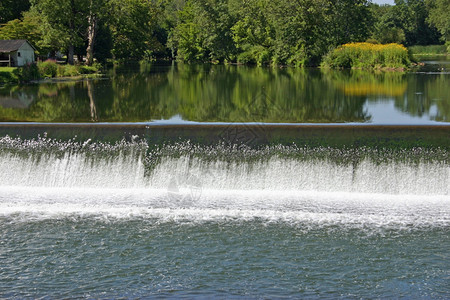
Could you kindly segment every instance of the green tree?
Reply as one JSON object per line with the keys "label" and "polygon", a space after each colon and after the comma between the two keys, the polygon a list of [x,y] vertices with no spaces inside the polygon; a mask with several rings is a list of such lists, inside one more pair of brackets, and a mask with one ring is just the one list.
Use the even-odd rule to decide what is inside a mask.
{"label": "green tree", "polygon": [[360,0],[356,1],[352,0],[320,0],[316,1],[306,0],[290,1],[284,0],[280,0],[276,2],[271,2],[270,13],[276,32],[276,45],[274,49],[275,56],[275,61],[278,61],[296,65],[313,64],[318,64],[322,56],[331,48],[347,42],[364,41],[369,35],[369,29],[373,23],[367,0]]}
{"label": "green tree", "polygon": [[98,32],[99,20],[101,18],[102,8],[105,4],[105,1],[99,0],[89,0],[88,4],[89,8],[88,7],[87,24],[87,47],[86,51],[87,57],[87,64],[92,65],[94,57],[94,49],[96,37]]}
{"label": "green tree", "polygon": [[169,46],[177,51],[177,58],[184,61],[188,61],[203,60],[206,55],[206,50],[203,46],[204,37],[201,35],[200,24],[197,23],[196,16],[200,13],[199,9],[194,0],[187,0],[181,8],[181,9],[177,11],[176,22],[175,26],[169,37]]}
{"label": "green tree", "polygon": [[169,41],[168,46],[177,52],[177,57],[182,60],[187,61],[202,61],[221,60],[228,59],[235,51],[230,28],[234,24],[234,20],[229,12],[227,0],[188,0],[183,3],[177,1],[173,7],[177,9],[170,14],[173,27],[169,33]]}
{"label": "green tree", "polygon": [[270,5],[270,1],[264,0],[252,0],[241,2],[237,0],[230,2],[232,13],[237,21],[231,28],[233,40],[239,52],[238,61],[244,63],[256,63],[259,65],[269,62],[271,58],[273,49],[275,42],[275,29],[272,21],[269,16]]}
{"label": "green tree", "polygon": [[94,56],[100,63],[104,63],[113,56],[111,52],[113,45],[112,35],[109,27],[108,27],[105,19],[100,19],[97,23],[97,33],[95,39],[94,47],[95,51],[94,52]]}
{"label": "green tree", "polygon": [[429,26],[427,20],[429,12],[424,0],[395,0],[396,5],[393,8],[393,12],[395,16],[396,23],[396,27],[403,29],[405,36],[405,41],[406,45],[425,45],[438,43],[439,39],[439,34],[435,28]]}
{"label": "green tree", "polygon": [[275,63],[290,64],[301,66],[318,57],[323,50],[324,46],[328,41],[325,35],[326,19],[326,11],[324,8],[325,1],[302,0],[293,2],[288,0],[281,0],[277,3],[273,2],[270,3],[270,16],[275,28],[275,46],[273,50]]}
{"label": "green tree", "polygon": [[403,29],[397,26],[397,17],[394,10],[393,6],[387,5],[371,5],[371,11],[375,21],[372,32],[372,38],[383,44],[392,43],[396,43],[403,44],[405,41],[405,34]]}
{"label": "green tree", "polygon": [[428,0],[429,15],[427,20],[430,24],[438,29],[441,34],[443,39],[450,42],[450,0]]}
{"label": "green tree", "polygon": [[162,12],[161,6],[155,5],[152,1],[142,0],[109,0],[107,8],[109,15],[107,22],[112,38],[112,54],[114,58],[119,59],[131,58],[132,59],[140,59],[144,56],[151,56],[153,52],[159,51],[163,51],[165,48],[157,38],[155,33],[158,26],[158,17]]}
{"label": "green tree", "polygon": [[331,38],[331,42],[335,46],[351,42],[361,42],[365,40],[369,37],[371,28],[373,27],[374,19],[369,7],[369,1],[365,0],[336,0],[334,1],[328,1],[330,21],[328,32]]}
{"label": "green tree", "polygon": [[42,37],[42,34],[40,26],[41,21],[38,15],[34,15],[28,12],[27,11],[21,19],[15,19],[7,22],[4,26],[0,27],[0,39],[10,40],[11,39],[25,39],[27,40],[37,47],[38,44]]}
{"label": "green tree", "polygon": [[7,22],[15,19],[19,19],[24,11],[27,11],[30,7],[30,1],[28,0],[1,0],[0,3],[0,25]]}
{"label": "green tree", "polygon": [[196,4],[200,9],[200,14],[196,18],[199,22],[202,33],[204,37],[204,46],[208,49],[209,59],[214,60],[230,59],[230,56],[234,55],[236,51],[232,37],[231,28],[234,24],[235,20],[229,12],[228,4],[228,0],[196,0]]}
{"label": "green tree", "polygon": [[60,47],[67,51],[67,57],[68,63],[73,64],[74,62],[73,58],[75,47],[84,45],[84,33],[86,32],[88,11],[87,10],[88,6],[85,0],[32,0],[32,4],[34,9],[41,14],[45,29],[44,31],[47,44],[55,45],[54,41],[59,41]]}

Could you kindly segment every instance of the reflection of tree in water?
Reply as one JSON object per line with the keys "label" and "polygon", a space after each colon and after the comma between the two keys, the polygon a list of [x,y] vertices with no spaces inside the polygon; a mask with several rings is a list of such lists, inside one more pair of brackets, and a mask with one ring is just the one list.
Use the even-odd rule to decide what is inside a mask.
{"label": "reflection of tree in water", "polygon": [[432,99],[437,107],[437,112],[432,118],[433,120],[440,121],[450,122],[450,75],[446,75],[442,74],[437,76],[434,82],[427,83],[428,97]]}
{"label": "reflection of tree in water", "polygon": [[[183,119],[197,121],[248,122],[364,122],[371,118],[364,109],[366,101],[378,101],[382,99],[394,100],[397,108],[412,115],[419,115],[431,112],[432,118],[442,121],[448,121],[450,116],[450,88],[448,84],[448,75],[386,74],[373,74],[361,72],[339,72],[323,73],[318,70],[256,68],[251,67],[174,64],[170,66],[146,65],[131,69],[117,69],[112,71],[110,80],[100,80],[43,84],[27,87],[34,92],[36,100],[26,109],[0,108],[0,119],[11,121],[80,122],[99,121],[106,122],[110,121],[125,122],[146,121],[154,119],[167,119],[179,114]],[[421,98],[415,93],[422,92]]]}
{"label": "reflection of tree in water", "polygon": [[62,83],[44,83],[32,86],[37,99],[29,106],[27,110],[15,111],[15,114],[10,114],[12,120],[17,121],[32,121],[55,122],[90,121],[91,112],[90,101],[87,90],[87,82],[66,82]]}
{"label": "reflection of tree in water", "polygon": [[91,119],[93,122],[98,121],[98,119],[95,101],[94,90],[94,85],[92,81],[90,80],[88,81],[87,82],[87,91],[89,99],[90,107],[90,111]]}
{"label": "reflection of tree in water", "polygon": [[450,76],[447,74],[428,74],[425,76],[410,76],[412,75],[407,76],[407,83],[410,88],[407,91],[404,97],[395,98],[395,107],[402,111],[414,116],[430,115],[430,119],[438,121],[450,121]]}
{"label": "reflection of tree in water", "polygon": [[[367,120],[367,116],[363,110],[364,97],[349,97],[329,87],[327,83],[318,72],[312,73],[297,69],[280,70],[274,69],[228,66],[192,65],[175,65],[165,73],[155,73],[149,75],[134,74],[132,80],[127,76],[117,75],[113,81],[113,94],[116,112],[116,116],[129,118],[133,116],[143,120],[152,118],[156,119],[167,118],[180,114],[184,119],[198,121],[210,121],[239,122],[249,121],[258,122],[326,122],[361,121]],[[265,97],[260,97],[263,90]]]}
{"label": "reflection of tree in water", "polygon": [[369,101],[393,101],[396,108],[412,116],[420,116],[429,115],[431,120],[442,121],[450,121],[450,76],[446,74],[407,74],[399,72],[382,72],[378,73],[356,70],[346,71],[330,71],[325,75],[335,87],[343,92],[347,95],[366,95]]}
{"label": "reflection of tree in water", "polygon": [[364,97],[350,97],[330,88],[320,73],[294,69],[280,70],[274,69],[228,66],[192,65],[175,65],[170,67],[146,66],[140,65],[140,72],[131,72],[126,69],[116,71],[111,80],[106,80],[59,84],[51,86],[42,85],[42,89],[57,88],[57,97],[51,92],[40,93],[39,100],[25,118],[33,118],[41,116],[44,121],[88,121],[92,120],[107,121],[142,121],[154,119],[167,119],[177,114],[188,120],[201,121],[250,122],[328,122],[363,121],[368,118],[363,110]]}

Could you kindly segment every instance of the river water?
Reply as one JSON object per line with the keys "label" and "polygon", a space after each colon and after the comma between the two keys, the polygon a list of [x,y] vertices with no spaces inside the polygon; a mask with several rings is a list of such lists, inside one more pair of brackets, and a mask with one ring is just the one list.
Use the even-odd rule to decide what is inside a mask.
{"label": "river water", "polygon": [[[186,140],[156,146],[147,138],[137,136],[127,140],[105,141],[51,138],[44,133],[36,138],[0,135],[0,298],[140,298],[153,297],[176,298],[427,298],[445,299],[450,297],[450,172],[448,147],[400,147],[354,146],[267,145],[193,144]],[[86,82],[41,84],[9,91],[9,95],[23,95],[21,108],[11,96],[0,112],[4,121],[76,122],[140,122],[173,118],[171,122],[331,122],[433,124],[448,122],[448,74],[369,75],[376,78],[344,73],[291,75],[299,70],[264,71],[244,68],[229,90],[214,84],[213,76],[221,76],[232,82],[227,66],[208,67],[210,71],[180,72],[175,65],[138,70],[117,70],[115,78]],[[254,72],[266,79],[251,79]],[[293,73],[285,78],[277,72]],[[376,76],[384,76],[381,84]],[[321,93],[312,95],[312,89]]]}
{"label": "river water", "polygon": [[0,88],[0,121],[39,122],[147,122],[164,120],[208,122],[315,123],[419,124],[442,122],[448,123],[450,119],[450,65],[445,61],[431,61],[416,72],[403,73],[399,72],[378,73],[355,70],[325,72],[317,69],[286,69],[215,65],[147,64],[119,67],[109,70],[105,79],[74,82],[45,83],[23,86],[8,86]]}
{"label": "river water", "polygon": [[[350,150],[267,147],[261,150],[227,148],[223,146],[196,148],[196,156],[189,155],[189,145],[177,144],[154,150],[144,141],[109,143],[60,142],[44,138],[32,140],[5,137],[0,140],[0,235],[0,297],[70,297],[105,298],[159,296],[171,298],[188,297],[276,298],[285,296],[338,298],[391,297],[446,298],[449,294],[450,202],[449,194],[450,171],[447,151],[416,149],[414,158],[408,151],[388,154],[361,148],[358,161],[340,161],[335,154],[345,157],[356,154]],[[297,156],[299,152],[307,153],[311,155]]]}

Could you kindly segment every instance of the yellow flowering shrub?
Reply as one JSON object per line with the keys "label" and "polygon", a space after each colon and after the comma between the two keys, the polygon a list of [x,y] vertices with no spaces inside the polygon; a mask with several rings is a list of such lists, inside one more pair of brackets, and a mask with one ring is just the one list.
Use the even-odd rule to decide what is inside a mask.
{"label": "yellow flowering shrub", "polygon": [[383,44],[361,43],[347,43],[335,49],[325,56],[322,65],[323,67],[336,68],[358,68],[363,69],[400,68],[407,68],[411,63],[407,49],[403,45],[397,44]]}

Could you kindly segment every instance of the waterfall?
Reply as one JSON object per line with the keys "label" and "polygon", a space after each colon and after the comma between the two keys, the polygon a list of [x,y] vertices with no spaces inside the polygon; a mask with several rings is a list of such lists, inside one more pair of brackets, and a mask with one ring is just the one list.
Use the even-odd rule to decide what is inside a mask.
{"label": "waterfall", "polygon": [[286,220],[290,222],[365,224],[449,224],[449,205],[450,169],[446,151],[417,149],[390,152],[365,148],[357,149],[308,148],[273,146],[257,149],[229,147],[222,145],[203,147],[182,143],[153,148],[145,141],[109,144],[89,141],[83,142],[60,142],[48,139],[26,140],[3,137],[0,141],[0,207],[3,214],[25,213],[37,216],[49,216],[67,214],[107,215],[120,217],[141,216],[171,220],[187,219],[192,220],[263,218],[269,220]]}

